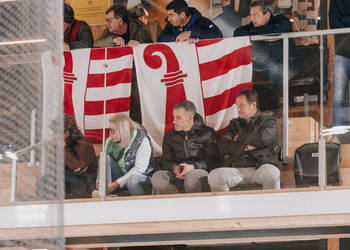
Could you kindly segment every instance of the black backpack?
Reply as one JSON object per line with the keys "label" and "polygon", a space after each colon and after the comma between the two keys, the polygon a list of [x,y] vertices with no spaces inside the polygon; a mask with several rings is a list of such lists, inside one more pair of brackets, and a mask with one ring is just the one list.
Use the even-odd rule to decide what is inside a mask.
{"label": "black backpack", "polygon": [[[319,157],[318,148],[318,143],[308,143],[301,146],[295,150],[294,161],[294,172],[296,185],[297,187],[316,186],[318,185],[318,161]],[[341,161],[341,144],[326,142],[326,157],[327,179],[327,185],[336,185],[334,186],[342,185],[342,183],[339,166]]]}

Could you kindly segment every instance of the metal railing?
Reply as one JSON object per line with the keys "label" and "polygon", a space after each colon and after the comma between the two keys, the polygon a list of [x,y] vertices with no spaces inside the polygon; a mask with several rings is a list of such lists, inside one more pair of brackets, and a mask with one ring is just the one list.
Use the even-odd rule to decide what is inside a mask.
{"label": "metal railing", "polygon": [[[323,137],[324,124],[323,99],[323,83],[324,79],[323,75],[324,71],[323,64],[324,45],[323,38],[324,35],[330,35],[350,33],[350,28],[344,29],[326,30],[292,33],[276,34],[251,36],[251,41],[259,41],[275,39],[283,39],[283,157],[284,159],[288,158],[288,132],[289,90],[289,71],[288,73],[289,65],[289,38],[297,38],[309,36],[320,36],[320,100],[320,124],[319,155],[319,184],[322,188],[326,186],[325,145],[325,141]],[[40,147],[42,148],[41,157],[41,166],[45,161],[45,145],[53,138],[34,144],[34,140],[30,140],[32,145],[12,153],[6,155],[12,159],[11,197],[11,201],[15,201],[17,170],[17,157],[22,154],[28,151],[33,151],[33,149]],[[106,159],[105,144],[100,156],[100,179],[99,177],[100,188],[99,192],[101,197],[106,197]],[[31,157],[31,164],[33,161],[34,155],[32,152]],[[34,134],[35,127],[30,129]],[[36,116],[34,110],[34,116],[32,112],[32,118]],[[35,138],[32,135],[31,138]]]}
{"label": "metal railing", "polygon": [[325,140],[323,136],[324,126],[324,85],[323,87],[324,79],[324,70],[323,66],[324,58],[324,41],[323,36],[328,35],[332,35],[350,33],[350,28],[345,28],[343,29],[321,30],[304,32],[277,34],[252,36],[251,39],[253,41],[261,41],[275,39],[283,39],[283,158],[285,161],[288,157],[288,127],[289,123],[288,119],[289,105],[289,39],[294,38],[298,38],[312,36],[319,36],[320,38],[319,46],[320,52],[320,122],[319,133],[320,137],[319,142],[319,185],[322,189],[327,185],[326,163],[325,165],[326,159]]}
{"label": "metal railing", "polygon": [[[27,152],[32,152],[34,149],[39,148],[43,148],[48,144],[54,142],[54,138],[49,138],[51,139],[44,140],[40,142],[21,149],[15,152],[8,152],[10,151],[5,152],[6,156],[12,160],[11,180],[11,188],[10,201],[12,202],[16,201],[16,197],[17,175],[17,165],[18,157],[22,155]],[[44,153],[45,155],[45,151],[42,151],[42,155]],[[42,156],[45,157],[45,156],[46,155]]]}

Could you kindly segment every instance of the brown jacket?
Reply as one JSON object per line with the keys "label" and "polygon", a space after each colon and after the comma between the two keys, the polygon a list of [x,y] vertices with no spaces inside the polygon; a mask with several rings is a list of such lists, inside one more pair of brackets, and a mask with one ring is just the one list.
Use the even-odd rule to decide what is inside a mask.
{"label": "brown jacket", "polygon": [[85,137],[81,137],[78,142],[76,146],[76,153],[71,152],[68,148],[65,148],[64,156],[65,164],[65,172],[68,172],[76,170],[76,169],[80,168],[80,170],[84,170],[86,168],[86,172],[90,175],[96,176],[97,174],[97,170],[98,164],[96,155],[94,150],[93,145],[89,138]]}

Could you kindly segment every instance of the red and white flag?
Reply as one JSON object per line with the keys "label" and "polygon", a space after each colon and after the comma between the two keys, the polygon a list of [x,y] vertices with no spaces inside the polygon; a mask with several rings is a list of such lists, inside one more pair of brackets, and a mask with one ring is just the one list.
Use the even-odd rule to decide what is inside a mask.
{"label": "red and white flag", "polygon": [[133,56],[131,47],[125,47],[123,48],[107,48],[85,49],[76,50],[69,52],[64,52],[65,63],[63,72],[64,80],[64,113],[74,116],[79,127],[83,132],[87,136],[91,139],[93,143],[102,143],[103,127],[108,128],[108,118],[117,113],[124,113],[129,114],[130,106],[130,100]]}
{"label": "red and white flag", "polygon": [[152,139],[153,146],[156,153],[160,153],[163,134],[173,128],[173,106],[182,100],[190,100],[196,105],[197,111],[204,119],[207,125],[214,128],[218,133],[222,133],[232,118],[237,117],[237,111],[235,103],[235,96],[243,88],[252,88],[252,67],[250,51],[250,37],[204,40],[193,45],[186,43],[175,43],[145,44],[137,46],[134,50],[135,63],[141,102],[142,119],[143,125],[147,128]]}

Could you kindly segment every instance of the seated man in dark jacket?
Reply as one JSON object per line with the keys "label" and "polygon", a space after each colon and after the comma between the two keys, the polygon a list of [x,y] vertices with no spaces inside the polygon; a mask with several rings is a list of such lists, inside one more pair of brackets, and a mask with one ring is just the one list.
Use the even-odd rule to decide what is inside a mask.
{"label": "seated man in dark jacket", "polygon": [[212,128],[205,126],[200,115],[196,113],[196,109],[193,103],[189,101],[183,101],[174,106],[174,123],[175,129],[168,132],[164,135],[162,148],[163,152],[162,159],[164,170],[157,171],[152,177],[152,184],[155,190],[161,194],[167,194],[183,192],[199,192],[206,188],[208,171],[215,167],[216,159],[218,159],[218,153],[216,133]]}
{"label": "seated man in dark jacket", "polygon": [[[279,92],[275,95],[278,99],[274,100],[272,109],[276,112],[280,106],[280,97],[282,93],[283,79],[283,41],[279,39],[280,40],[256,41],[252,43],[251,51],[253,66],[253,70],[261,73],[274,82],[276,91]],[[283,15],[273,15],[273,7],[265,0],[259,0],[252,3],[250,7],[250,12],[251,22],[247,25],[241,26],[234,31],[234,36],[266,35],[267,34],[278,34],[292,31],[292,25],[288,18]],[[295,56],[295,43],[290,38],[289,45],[290,57]],[[291,72],[289,77],[291,79]]]}
{"label": "seated man in dark jacket", "polygon": [[166,8],[168,14],[167,23],[158,38],[158,42],[183,42],[187,41],[191,43],[194,43],[201,39],[223,38],[222,33],[218,27],[210,20],[202,16],[199,11],[194,8],[189,8],[187,4],[184,0],[174,0],[168,4]]}
{"label": "seated man in dark jacket", "polygon": [[232,119],[227,130],[219,143],[219,148],[220,152],[223,156],[224,167],[218,168],[211,171],[208,177],[208,181],[212,192],[229,191],[230,187],[233,187],[239,184],[250,184],[257,183],[263,185],[264,189],[280,189],[280,173],[279,169],[280,165],[278,158],[279,147],[278,146],[278,136],[276,119],[272,115],[258,112],[258,98],[256,92],[252,90],[244,89],[237,94],[236,100],[236,104],[238,108],[239,118]]}
{"label": "seated man in dark jacket", "polygon": [[86,22],[74,19],[74,11],[72,7],[64,2],[64,45],[63,47],[64,51],[68,51],[76,49],[85,48],[90,48],[93,46],[94,40],[91,30],[89,26]]}

